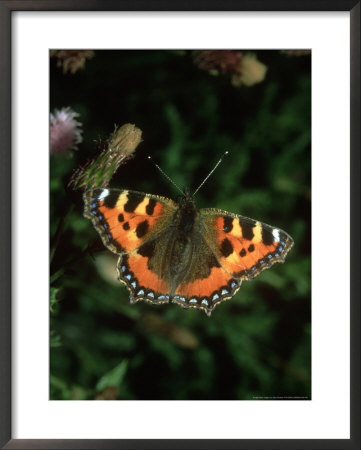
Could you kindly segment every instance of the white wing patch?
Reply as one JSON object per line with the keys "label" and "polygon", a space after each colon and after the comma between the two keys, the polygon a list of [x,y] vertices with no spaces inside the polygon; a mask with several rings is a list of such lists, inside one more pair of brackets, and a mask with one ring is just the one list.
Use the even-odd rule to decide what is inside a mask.
{"label": "white wing patch", "polygon": [[273,229],[272,233],[276,242],[279,242],[280,240],[280,234],[278,229]]}
{"label": "white wing patch", "polygon": [[102,201],[106,197],[109,195],[109,190],[107,189],[103,189],[101,193],[98,198],[98,200]]}

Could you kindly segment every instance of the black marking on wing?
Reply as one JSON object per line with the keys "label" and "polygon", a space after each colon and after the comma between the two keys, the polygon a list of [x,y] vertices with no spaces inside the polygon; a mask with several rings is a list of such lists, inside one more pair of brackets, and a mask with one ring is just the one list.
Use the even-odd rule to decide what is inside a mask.
{"label": "black marking on wing", "polygon": [[210,269],[213,267],[221,267],[220,263],[219,262],[213,254],[212,253],[208,261],[208,265]]}
{"label": "black marking on wing", "polygon": [[152,215],[153,214],[156,203],[157,203],[156,200],[152,199],[150,199],[148,205],[146,207],[146,212],[148,215]]}
{"label": "black marking on wing", "polygon": [[140,238],[144,236],[148,231],[149,227],[149,224],[147,220],[144,220],[137,225],[136,230],[136,234],[138,238]]}
{"label": "black marking on wing", "polygon": [[225,233],[229,233],[233,228],[233,222],[234,218],[229,216],[225,216],[223,217],[224,223],[223,230]]}
{"label": "black marking on wing", "polygon": [[154,241],[150,241],[145,243],[138,248],[137,253],[144,257],[148,257],[149,258],[153,257],[155,248],[155,243]]}
{"label": "black marking on wing", "polygon": [[91,194],[91,198],[94,199],[94,198],[98,199],[102,193],[104,189],[100,188],[96,189],[95,189],[91,191],[88,192]]}
{"label": "black marking on wing", "polygon": [[128,200],[127,201],[124,205],[124,211],[129,212],[134,212],[138,205],[144,200],[145,196],[145,195],[140,194],[136,194],[128,192],[127,197]]}
{"label": "black marking on wing", "polygon": [[274,237],[272,233],[272,229],[264,226],[263,224],[262,229],[262,241],[264,245],[269,245],[273,244],[274,240]]}
{"label": "black marking on wing", "polygon": [[240,218],[239,222],[242,229],[242,235],[245,239],[250,240],[252,240],[254,236],[253,229],[256,223],[255,221],[251,220],[245,221],[241,219]]}
{"label": "black marking on wing", "polygon": [[108,196],[104,197],[104,206],[110,209],[111,209],[115,207],[119,198],[119,192],[111,192]]}
{"label": "black marking on wing", "polygon": [[224,257],[228,257],[229,255],[233,253],[233,247],[230,241],[226,238],[222,241],[221,248],[221,252]]}

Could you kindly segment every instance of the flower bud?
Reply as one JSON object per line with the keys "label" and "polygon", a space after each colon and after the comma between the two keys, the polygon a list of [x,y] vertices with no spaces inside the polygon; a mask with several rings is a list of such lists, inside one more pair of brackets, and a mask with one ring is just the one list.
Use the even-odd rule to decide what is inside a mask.
{"label": "flower bud", "polygon": [[263,81],[266,75],[267,70],[267,66],[261,62],[257,58],[255,54],[248,53],[243,56],[239,69],[239,73],[232,75],[232,84],[237,87],[241,85],[250,86],[259,83]]}

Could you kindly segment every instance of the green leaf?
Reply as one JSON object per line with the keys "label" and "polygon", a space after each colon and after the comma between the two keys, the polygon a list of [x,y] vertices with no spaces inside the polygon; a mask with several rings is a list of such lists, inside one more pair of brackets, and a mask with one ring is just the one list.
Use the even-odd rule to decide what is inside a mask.
{"label": "green leaf", "polygon": [[120,385],[124,377],[127,370],[128,362],[127,360],[123,360],[122,362],[110,371],[101,377],[96,386],[97,391],[102,391],[108,387],[116,387]]}
{"label": "green leaf", "polygon": [[58,288],[51,287],[50,290],[50,311],[52,314],[56,313],[57,306],[58,304],[57,295],[60,289]]}
{"label": "green leaf", "polygon": [[50,347],[53,348],[59,347],[63,344],[61,344],[61,339],[60,335],[55,334],[52,330],[50,333]]}

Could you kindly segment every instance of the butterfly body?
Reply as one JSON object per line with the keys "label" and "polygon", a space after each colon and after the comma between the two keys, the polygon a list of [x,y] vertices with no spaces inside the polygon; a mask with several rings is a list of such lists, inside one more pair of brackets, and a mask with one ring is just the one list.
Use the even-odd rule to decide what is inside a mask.
{"label": "butterfly body", "polygon": [[156,304],[171,302],[178,304],[185,308],[191,307],[204,310],[209,316],[217,304],[231,297],[237,292],[242,281],[253,278],[276,262],[283,262],[286,255],[293,244],[292,238],[281,230],[248,218],[216,209],[205,209],[197,210],[192,196],[188,191],[182,196],[179,206],[168,198],[133,191],[110,189],[96,189],[84,193],[85,210],[83,215],[90,219],[107,247],[119,256],[117,268],[120,281],[126,285],[130,292],[130,299],[132,303],[143,300]]}
{"label": "butterfly body", "polygon": [[195,229],[195,223],[197,211],[192,197],[185,195],[181,200],[180,206],[174,213],[172,219],[172,224],[170,228],[169,245],[166,253],[170,255],[169,262],[165,262],[165,273],[168,269],[168,281],[173,285],[178,285],[184,275],[189,264],[193,253],[193,240],[196,238],[198,230]]}

